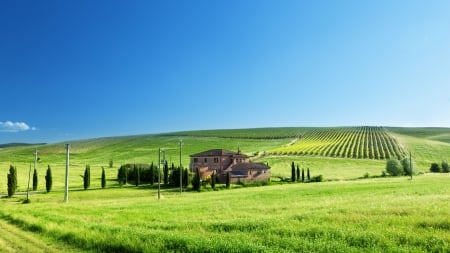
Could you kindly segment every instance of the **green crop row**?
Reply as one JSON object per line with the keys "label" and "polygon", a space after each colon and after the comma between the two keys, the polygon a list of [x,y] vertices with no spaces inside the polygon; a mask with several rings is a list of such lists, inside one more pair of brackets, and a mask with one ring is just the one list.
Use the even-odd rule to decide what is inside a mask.
{"label": "green crop row", "polygon": [[271,150],[268,154],[277,155],[310,155],[332,157],[363,159],[386,159],[395,158],[400,159],[406,156],[406,152],[394,137],[389,134],[385,128],[381,127],[375,127],[364,126],[360,127],[317,128],[307,132],[299,139],[296,142],[289,145]]}

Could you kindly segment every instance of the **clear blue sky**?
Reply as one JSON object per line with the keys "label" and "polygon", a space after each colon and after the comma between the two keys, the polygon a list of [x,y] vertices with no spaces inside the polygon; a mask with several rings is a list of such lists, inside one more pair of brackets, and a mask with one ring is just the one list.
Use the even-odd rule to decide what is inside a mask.
{"label": "clear blue sky", "polygon": [[0,143],[15,142],[52,142],[86,138],[164,132],[184,130],[289,126],[333,126],[374,125],[417,126],[450,126],[450,1],[379,1],[300,1],[228,0],[180,1],[33,1],[0,1]]}

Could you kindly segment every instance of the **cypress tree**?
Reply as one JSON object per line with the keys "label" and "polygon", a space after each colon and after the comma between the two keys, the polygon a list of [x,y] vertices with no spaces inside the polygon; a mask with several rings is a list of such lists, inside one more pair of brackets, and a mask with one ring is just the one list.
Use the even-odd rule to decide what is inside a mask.
{"label": "cypress tree", "polygon": [[106,186],[106,179],[105,170],[103,166],[102,168],[102,172],[101,181],[101,186],[103,190]]}
{"label": "cypress tree", "polygon": [[87,165],[86,166],[83,179],[84,185],[84,189],[87,190],[89,188],[90,184],[90,167],[91,166]]}
{"label": "cypress tree", "polygon": [[295,166],[294,162],[292,162],[291,167],[291,181],[294,182],[295,182],[296,177],[296,173]]}
{"label": "cypress tree", "polygon": [[188,170],[187,168],[183,170],[183,179],[182,183],[184,188],[187,188],[188,187],[189,179],[189,175]]}
{"label": "cypress tree", "polygon": [[310,171],[308,167],[307,170],[307,180],[310,181]]}
{"label": "cypress tree", "polygon": [[226,175],[226,188],[230,188],[231,179],[231,175],[229,171],[228,171]]}
{"label": "cypress tree", "polygon": [[304,168],[302,168],[301,171],[301,181],[304,182],[305,181],[305,177]]}
{"label": "cypress tree", "polygon": [[215,189],[216,177],[216,175],[214,171],[211,176],[211,185],[212,189]]}
{"label": "cypress tree", "polygon": [[17,171],[15,166],[10,165],[10,171],[8,175],[7,176],[8,195],[9,199],[10,198],[15,194],[17,187]]}
{"label": "cypress tree", "polygon": [[297,176],[296,174],[297,180],[298,181],[300,181],[300,169],[298,165],[297,166],[297,174],[296,172]]}
{"label": "cypress tree", "polygon": [[153,185],[155,180],[154,179],[155,174],[154,171],[154,165],[152,161],[149,172],[150,181],[150,184]]}
{"label": "cypress tree", "polygon": [[52,174],[50,165],[48,165],[48,169],[47,169],[45,178],[46,182],[46,189],[47,193],[51,191],[52,185]]}
{"label": "cypress tree", "polygon": [[199,169],[197,167],[194,177],[192,181],[193,189],[193,190],[200,191],[200,185],[201,181]]}
{"label": "cypress tree", "polygon": [[163,179],[164,185],[168,185],[168,182],[169,170],[167,161],[166,160],[164,165],[163,172]]}
{"label": "cypress tree", "polygon": [[37,171],[38,170],[34,169],[33,176],[33,191],[36,191],[38,186],[38,178]]}

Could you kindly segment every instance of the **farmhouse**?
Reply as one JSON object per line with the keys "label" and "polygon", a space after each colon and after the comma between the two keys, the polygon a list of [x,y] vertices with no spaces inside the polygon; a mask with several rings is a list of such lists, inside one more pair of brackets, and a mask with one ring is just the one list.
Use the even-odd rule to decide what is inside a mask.
{"label": "farmhouse", "polygon": [[231,183],[259,181],[268,181],[270,178],[270,167],[263,163],[253,163],[249,161],[249,157],[241,152],[239,149],[235,152],[223,149],[213,149],[206,151],[191,155],[190,169],[192,173],[198,169],[203,179],[210,176],[214,173],[217,177],[217,182],[225,182],[227,173],[230,172],[231,179]]}

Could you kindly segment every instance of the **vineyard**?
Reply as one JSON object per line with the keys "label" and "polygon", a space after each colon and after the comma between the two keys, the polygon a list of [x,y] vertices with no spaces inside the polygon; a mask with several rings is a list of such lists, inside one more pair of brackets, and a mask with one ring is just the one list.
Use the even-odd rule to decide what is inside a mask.
{"label": "vineyard", "polygon": [[332,157],[350,158],[359,159],[384,159],[395,158],[400,159],[406,156],[406,152],[396,139],[390,135],[386,129],[382,127],[373,127],[364,126],[360,127],[349,127],[327,128],[315,128],[305,133],[297,140],[286,146],[271,150],[268,154],[277,155],[308,155]]}

